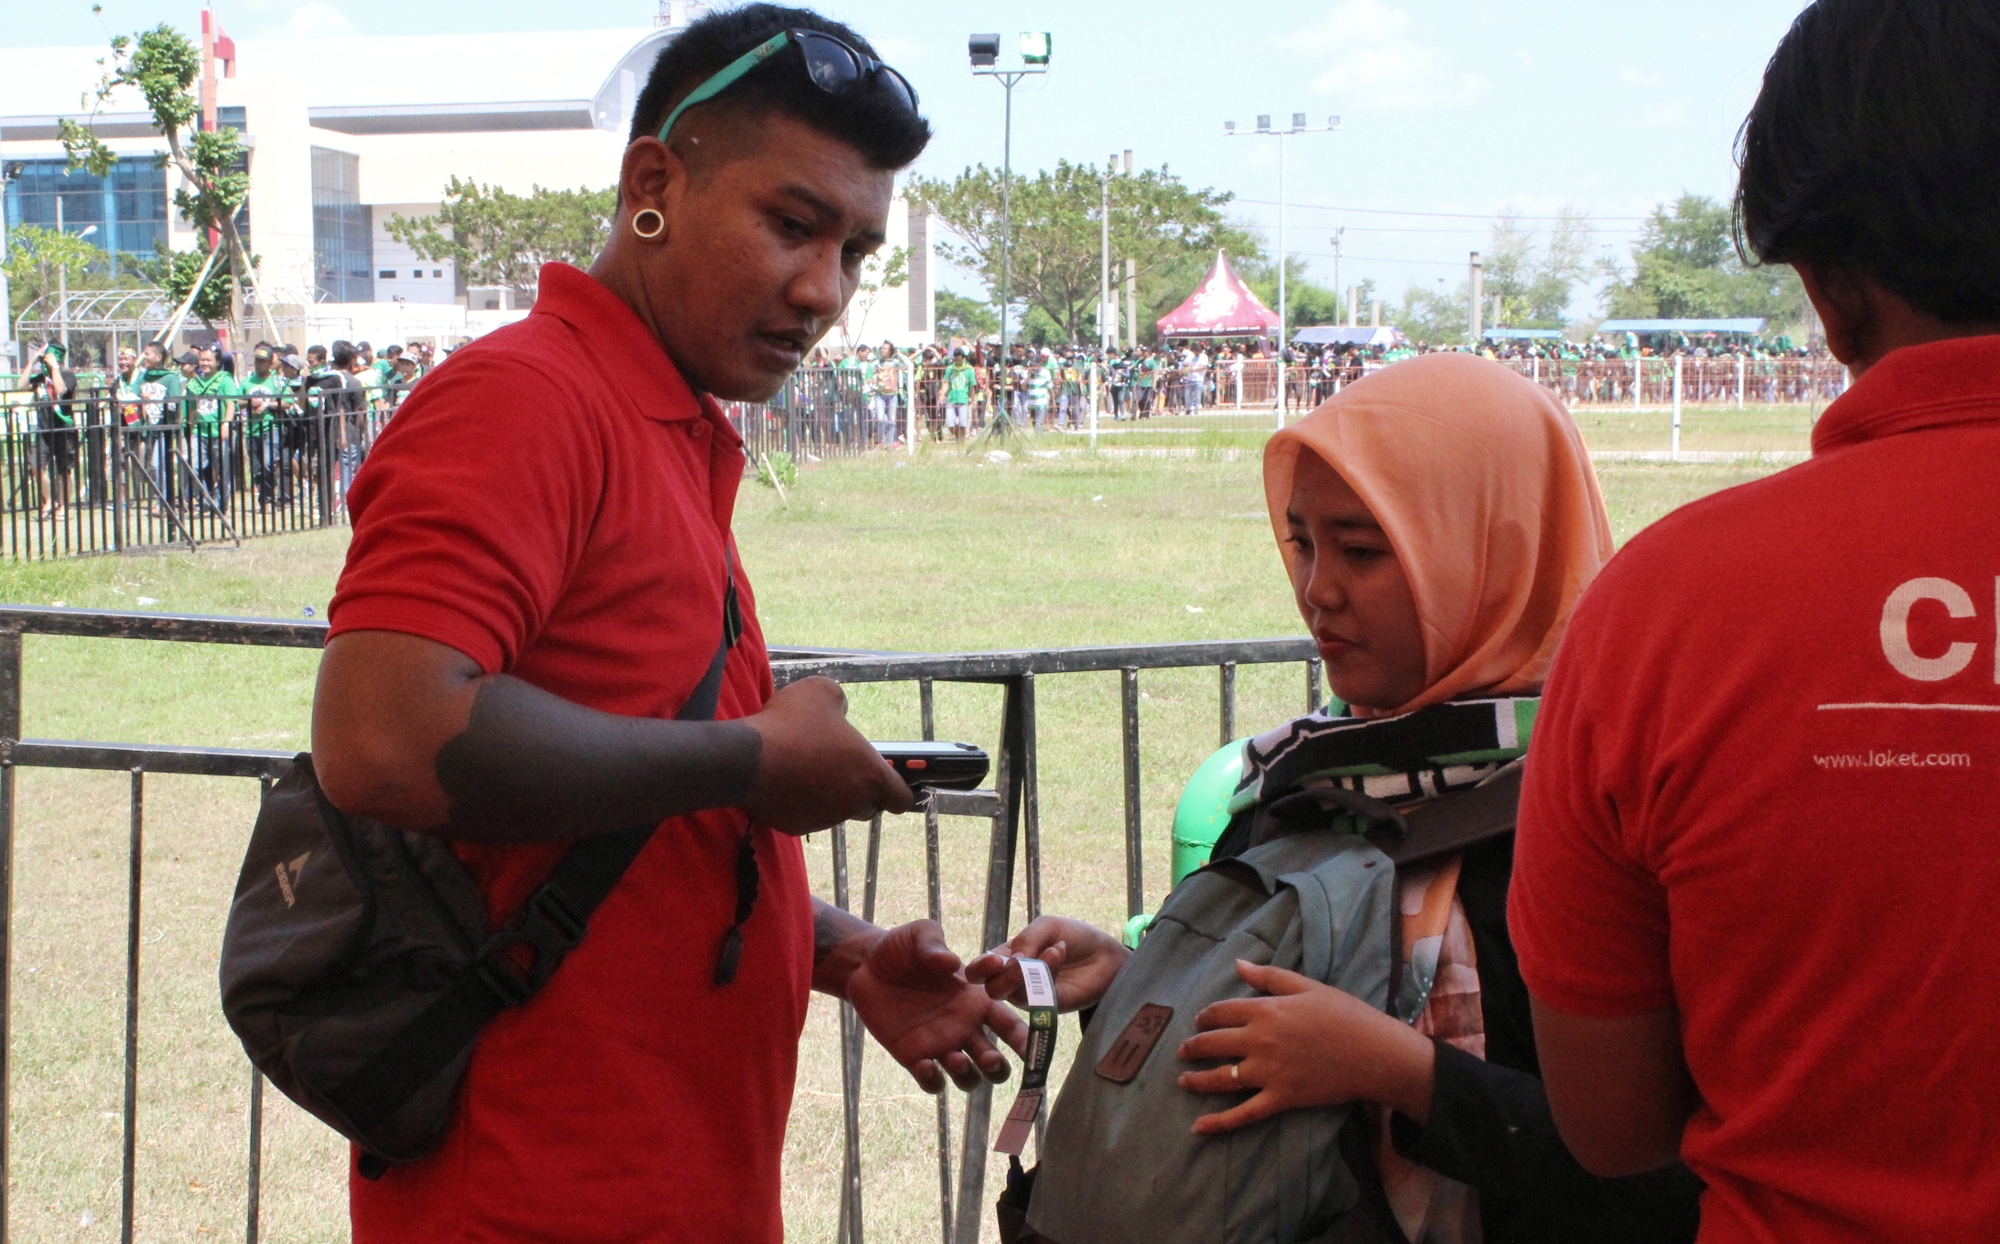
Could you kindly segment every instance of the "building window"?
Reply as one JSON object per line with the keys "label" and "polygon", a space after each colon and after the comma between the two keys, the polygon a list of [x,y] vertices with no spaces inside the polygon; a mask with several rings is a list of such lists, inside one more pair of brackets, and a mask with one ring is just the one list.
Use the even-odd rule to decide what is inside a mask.
{"label": "building window", "polygon": [[311,150],[316,291],[328,300],[340,302],[374,302],[372,239],[368,208],[359,201],[358,155],[315,146]]}
{"label": "building window", "polygon": [[146,157],[129,157],[117,163],[102,179],[84,170],[70,170],[63,159],[33,159],[8,162],[19,167],[19,177],[7,183],[5,193],[5,225],[9,230],[24,224],[54,229],[56,221],[56,202],[61,199],[64,229],[74,235],[95,224],[96,228],[86,241],[119,257],[150,258],[165,246],[169,205],[165,170]]}
{"label": "building window", "polygon": [[442,271],[439,269],[434,269],[432,273],[434,279],[442,279]]}
{"label": "building window", "polygon": [[413,269],[411,273],[412,279],[419,279],[422,277],[423,273],[421,269]]}
{"label": "building window", "polygon": [[396,279],[396,270],[380,270],[377,275],[379,279],[388,280]]}

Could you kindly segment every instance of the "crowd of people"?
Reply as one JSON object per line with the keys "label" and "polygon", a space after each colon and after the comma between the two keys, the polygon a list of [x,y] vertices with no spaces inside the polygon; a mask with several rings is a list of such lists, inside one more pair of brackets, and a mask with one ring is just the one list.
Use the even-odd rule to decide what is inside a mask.
{"label": "crowd of people", "polygon": [[331,489],[343,497],[375,433],[437,361],[437,349],[427,342],[389,345],[378,354],[368,341],[335,340],[330,346],[263,342],[240,354],[210,343],[172,355],[161,341],[148,342],[140,349],[121,348],[108,360],[49,341],[30,352],[21,380],[32,398],[10,406],[9,430],[25,448],[19,464],[33,480],[32,501],[45,519],[61,515],[73,499],[86,501],[105,489],[101,467],[78,477],[79,457],[92,429],[123,428],[149,473],[156,507],[194,502],[227,512],[238,490],[248,486],[260,508],[284,506],[307,490],[322,452],[327,456]]}
{"label": "crowd of people", "polygon": [[1688,359],[1690,400],[1706,400],[1735,390],[1741,360],[1746,397],[1769,402],[1805,400],[1811,368],[1832,369],[1824,353],[1755,338],[1693,338],[1665,333],[1644,340],[1627,333],[1620,341],[1547,339],[1484,341],[1478,348],[1407,343],[1363,345],[1298,344],[1281,349],[1259,338],[1173,340],[1130,348],[1012,343],[1003,357],[997,342],[954,340],[947,345],[820,347],[765,411],[774,425],[798,415],[820,418],[835,436],[869,446],[901,444],[914,425],[919,439],[962,441],[1004,418],[1014,430],[1082,430],[1092,409],[1113,422],[1274,405],[1281,364],[1288,408],[1308,411],[1363,376],[1401,360],[1434,353],[1472,353],[1498,361],[1547,387],[1569,405],[1630,401],[1637,387],[1659,383],[1634,361]]}

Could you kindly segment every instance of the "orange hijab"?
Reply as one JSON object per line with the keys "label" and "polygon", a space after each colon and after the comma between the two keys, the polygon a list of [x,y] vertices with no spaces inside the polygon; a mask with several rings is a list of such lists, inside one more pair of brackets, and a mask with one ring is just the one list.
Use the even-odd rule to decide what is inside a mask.
{"label": "orange hijab", "polygon": [[1286,519],[1299,452],[1316,452],[1355,490],[1381,524],[1410,582],[1425,638],[1427,688],[1396,714],[1472,694],[1531,694],[1540,690],[1573,606],[1614,549],[1603,499],[1581,435],[1561,404],[1546,390],[1493,361],[1455,352],[1408,358],[1352,385],[1268,441],[1263,463],[1270,519],[1288,562],[1292,557]]}

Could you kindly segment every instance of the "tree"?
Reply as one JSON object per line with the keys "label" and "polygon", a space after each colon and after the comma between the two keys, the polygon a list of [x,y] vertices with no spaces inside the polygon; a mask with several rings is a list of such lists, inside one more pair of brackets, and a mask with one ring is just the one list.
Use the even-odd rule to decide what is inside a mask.
{"label": "tree", "polygon": [[[181,251],[163,248],[153,260],[140,263],[141,270],[178,306],[193,292],[207,260],[207,253],[199,250]],[[231,312],[234,285],[227,272],[211,273],[190,307],[190,313],[212,328],[218,320],[227,321]]]}
{"label": "tree", "polygon": [[1712,197],[1684,193],[1672,206],[1658,204],[1633,249],[1630,277],[1611,269],[1615,282],[1609,289],[1609,314],[1622,318],[1761,317],[1787,327],[1805,322],[1809,310],[1802,286],[1791,267],[1746,267],[1736,249],[1730,208]]}
{"label": "tree", "polygon": [[882,291],[907,285],[909,252],[908,247],[895,247],[885,254],[872,255],[864,266],[855,294],[840,322],[843,334],[849,342],[858,344],[865,341],[867,319]]}
{"label": "tree", "polygon": [[[1079,341],[1093,320],[1101,273],[1101,169],[1063,161],[1052,171],[1014,178],[1011,199],[1013,235],[1012,297],[1042,312],[1067,341]],[[1191,190],[1164,167],[1110,178],[1111,247],[1115,262],[1133,259],[1139,275],[1143,307],[1183,298],[1205,272],[1217,248],[1248,257],[1260,253],[1254,236],[1224,219],[1221,209],[1233,196],[1210,189]],[[996,295],[1001,284],[1002,234],[1001,175],[981,164],[948,181],[913,177],[907,192],[912,202],[936,215],[953,237],[939,242],[939,253],[950,263],[977,273]]]}
{"label": "tree", "polygon": [[534,297],[542,265],[558,261],[587,268],[606,244],[616,207],[616,188],[552,190],[534,184],[526,197],[452,176],[435,216],[407,217],[395,213],[384,225],[385,232],[427,261],[452,260],[466,285],[507,286],[526,300]]}
{"label": "tree", "polygon": [[1562,207],[1544,242],[1522,225],[1519,215],[1510,210],[1502,213],[1493,225],[1491,239],[1483,258],[1483,295],[1489,302],[1497,294],[1501,300],[1500,315],[1492,322],[1515,327],[1562,328],[1566,322],[1566,311],[1576,287],[1591,273],[1589,255],[1593,234],[1587,215],[1575,208]]}
{"label": "tree", "polygon": [[1401,307],[1392,313],[1392,322],[1412,341],[1433,345],[1465,344],[1468,340],[1470,299],[1468,282],[1461,282],[1456,290],[1448,291],[1441,285],[1434,290],[1415,285],[1407,288]]}
{"label": "tree", "polygon": [[959,337],[979,339],[998,332],[999,319],[991,304],[941,289],[935,295],[935,315],[937,335],[941,337]]}
{"label": "tree", "polygon": [[[97,62],[107,70],[94,90],[92,119],[113,93],[125,86],[136,86],[169,150],[158,163],[175,168],[182,178],[172,197],[177,209],[196,229],[204,257],[216,238],[224,246],[232,336],[241,337],[241,305],[237,291],[248,278],[273,341],[280,337],[258,280],[255,258],[247,253],[235,220],[248,195],[247,153],[235,129],[186,131],[201,111],[191,88],[202,67],[200,50],[172,26],[162,23],[151,30],[111,39],[109,56]],[[60,136],[71,167],[84,167],[99,177],[108,175],[118,158],[88,125],[63,117],[59,122]]]}
{"label": "tree", "polygon": [[7,310],[10,323],[38,299],[53,296],[66,276],[68,286],[73,290],[115,287],[117,281],[111,275],[108,253],[76,235],[32,225],[20,225],[9,231],[5,270],[9,285],[10,305]]}

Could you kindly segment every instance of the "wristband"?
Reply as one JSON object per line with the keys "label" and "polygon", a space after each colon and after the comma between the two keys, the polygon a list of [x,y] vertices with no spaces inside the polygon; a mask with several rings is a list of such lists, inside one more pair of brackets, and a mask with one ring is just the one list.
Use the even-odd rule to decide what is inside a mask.
{"label": "wristband", "polygon": [[1042,1108],[1047,1077],[1055,1052],[1057,1024],[1056,996],[1051,968],[1041,959],[1023,956],[1015,960],[1021,967],[1028,1004],[1029,1033],[1021,1088],[1003,1124],[993,1147],[994,1151],[1018,1157],[1024,1149],[1028,1135]]}

